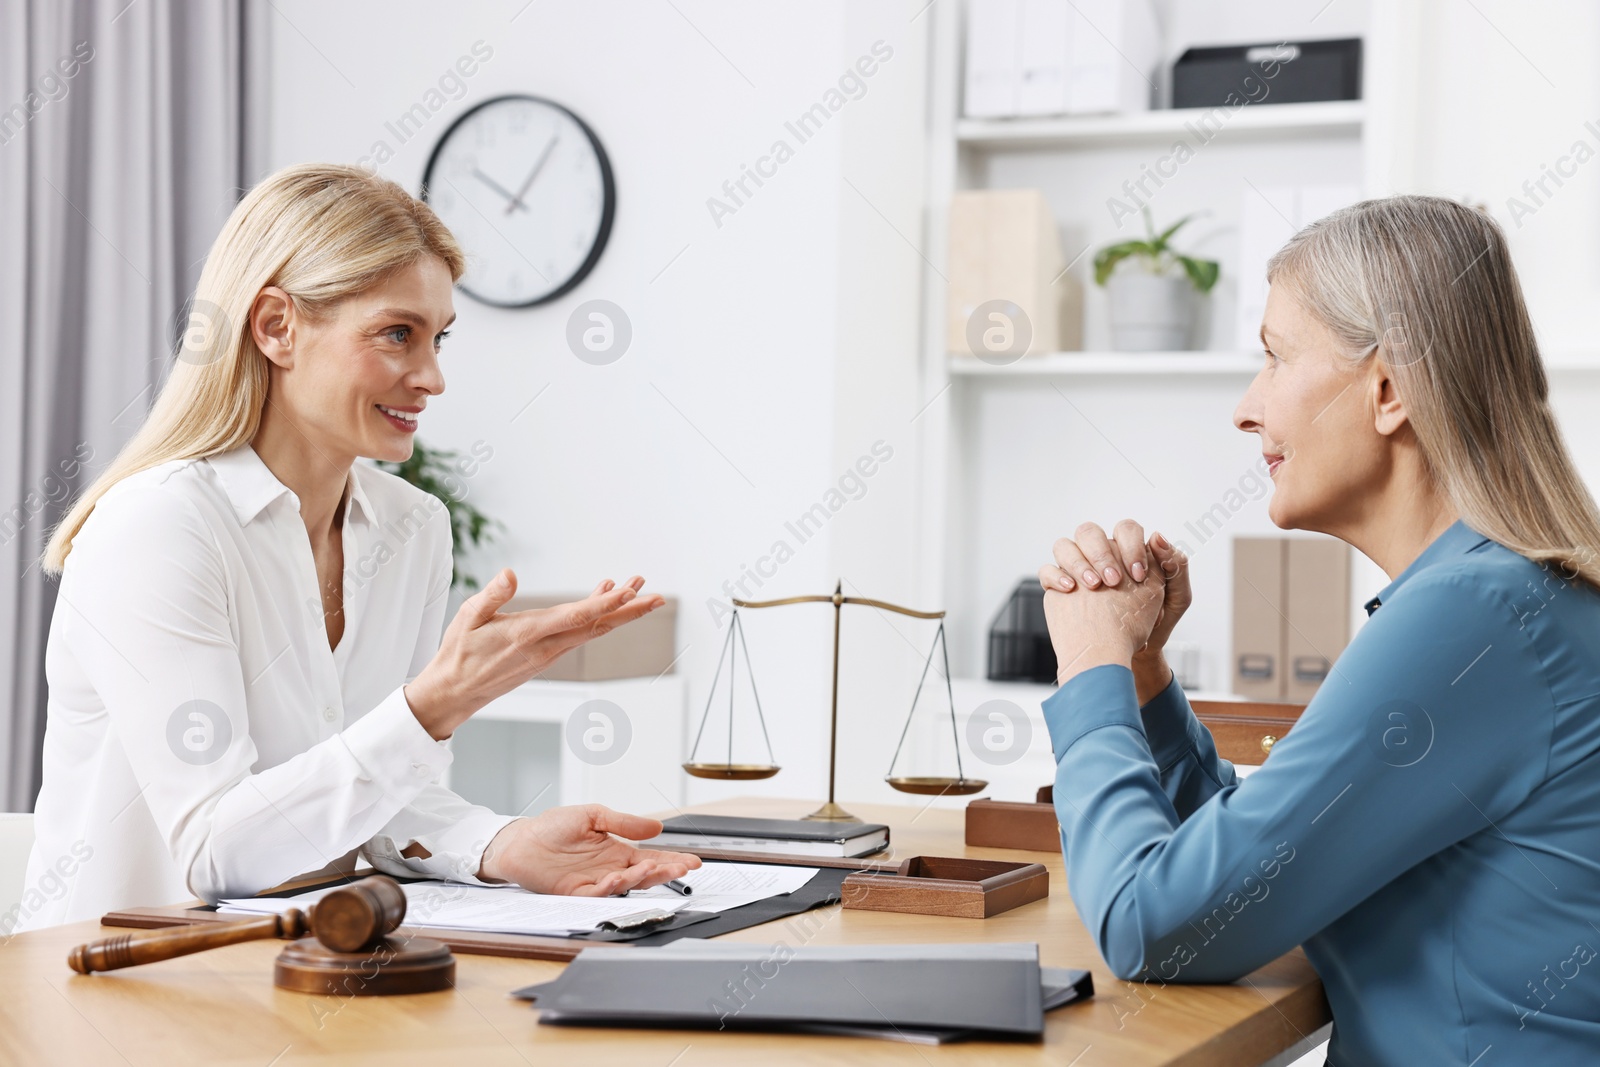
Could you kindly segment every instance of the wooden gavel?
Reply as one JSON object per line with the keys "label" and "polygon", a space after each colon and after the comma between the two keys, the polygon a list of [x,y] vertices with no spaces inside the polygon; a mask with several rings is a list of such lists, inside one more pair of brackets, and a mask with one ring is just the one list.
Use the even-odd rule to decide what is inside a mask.
{"label": "wooden gavel", "polygon": [[310,907],[309,914],[297,908],[242,921],[115,936],[76,946],[67,958],[71,969],[84,975],[169,959],[227,945],[271,938],[296,939],[278,957],[274,975],[277,986],[304,992],[367,995],[432,991],[454,985],[454,959],[444,944],[427,938],[390,938],[405,917],[407,900],[398,882],[380,874],[329,891]]}

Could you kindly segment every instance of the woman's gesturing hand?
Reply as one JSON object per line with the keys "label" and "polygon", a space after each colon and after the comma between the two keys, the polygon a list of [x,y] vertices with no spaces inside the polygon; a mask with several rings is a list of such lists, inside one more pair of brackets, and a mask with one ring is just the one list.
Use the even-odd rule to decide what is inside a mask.
{"label": "woman's gesturing hand", "polygon": [[[1063,538],[1054,545],[1055,562],[1040,568],[1039,580],[1046,593],[1046,607],[1061,673],[1076,659],[1071,675],[1094,665],[1122,660],[1121,638],[1135,642],[1127,654],[1138,680],[1141,702],[1163,689],[1171,678],[1160,652],[1191,599],[1186,556],[1157,532],[1147,542],[1142,527],[1130,519],[1118,523],[1109,538],[1099,526],[1087,522],[1076,530],[1076,540]],[[1083,586],[1102,594],[1118,593],[1111,604],[1100,605],[1100,610],[1070,611],[1052,601]],[[1093,617],[1101,640],[1089,640],[1097,635],[1066,632],[1068,628],[1080,629]],[[1103,645],[1099,654],[1086,651],[1088,645]],[[1067,640],[1066,650],[1057,636],[1058,629]],[[1098,597],[1073,598],[1088,601]],[[1159,589],[1159,600],[1151,594]]]}
{"label": "woman's gesturing hand", "polygon": [[406,699],[420,723],[436,739],[448,738],[461,723],[486,704],[531,679],[566,651],[636,619],[665,604],[661,595],[638,596],[645,579],[636,576],[620,587],[606,579],[584,600],[547,608],[505,613],[498,611],[516,592],[515,574],[506,568],[481,591],[465,601],[444,633],[438,653],[405,689]]}
{"label": "woman's gesturing hand", "polygon": [[491,881],[509,881],[539,893],[587,896],[606,896],[662,884],[702,865],[698,857],[689,854],[642,849],[631,843],[660,834],[663,824],[653,819],[620,813],[598,804],[552,808],[536,816],[508,823],[490,843],[483,856],[478,877]]}

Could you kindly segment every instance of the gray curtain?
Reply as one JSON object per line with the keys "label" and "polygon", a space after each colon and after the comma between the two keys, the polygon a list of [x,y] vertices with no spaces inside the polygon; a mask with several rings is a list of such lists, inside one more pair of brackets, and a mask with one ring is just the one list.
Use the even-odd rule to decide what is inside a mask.
{"label": "gray curtain", "polygon": [[56,585],[42,576],[37,562],[47,534],[75,495],[111,458],[141,422],[170,364],[176,327],[209,246],[253,171],[247,109],[261,71],[246,69],[260,56],[242,0],[0,0],[0,688],[0,806],[30,811],[39,786],[39,757],[46,708],[45,645]]}

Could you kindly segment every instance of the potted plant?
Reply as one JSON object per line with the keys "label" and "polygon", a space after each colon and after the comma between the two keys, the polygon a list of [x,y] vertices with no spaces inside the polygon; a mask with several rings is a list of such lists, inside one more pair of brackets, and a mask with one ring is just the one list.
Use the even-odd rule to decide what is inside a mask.
{"label": "potted plant", "polygon": [[478,579],[462,570],[461,561],[464,552],[490,539],[502,524],[488,517],[467,500],[466,486],[454,461],[461,454],[453,450],[428,448],[418,439],[414,439],[412,456],[403,462],[376,461],[379,468],[396,475],[418,488],[439,498],[449,513],[453,535],[452,546],[453,561],[452,590],[475,590],[479,584]]}
{"label": "potted plant", "polygon": [[1198,307],[1197,294],[1208,294],[1218,279],[1220,267],[1216,261],[1199,259],[1174,251],[1169,241],[1194,215],[1187,215],[1157,235],[1147,208],[1141,207],[1148,236],[1107,246],[1097,252],[1094,261],[1095,283],[1106,288],[1109,303],[1113,349],[1121,351],[1161,351],[1189,349]]}

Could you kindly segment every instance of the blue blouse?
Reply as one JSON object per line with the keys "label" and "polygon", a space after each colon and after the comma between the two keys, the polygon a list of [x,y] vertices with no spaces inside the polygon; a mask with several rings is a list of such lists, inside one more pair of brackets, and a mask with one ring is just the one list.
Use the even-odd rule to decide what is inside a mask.
{"label": "blue blouse", "polygon": [[1043,704],[1058,767],[1054,793],[1072,899],[1114,973],[1150,983],[1235,981],[1300,944],[1321,978],[1335,1019],[1328,1063],[1416,1065],[1582,1064],[1600,1062],[1600,596],[1555,568],[1539,566],[1456,522],[1366,606],[1370,616],[1301,717],[1259,771],[1242,780],[1218,752],[1176,683],[1140,709],[1131,672],[1122,666],[1097,666],[1071,679]]}

